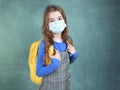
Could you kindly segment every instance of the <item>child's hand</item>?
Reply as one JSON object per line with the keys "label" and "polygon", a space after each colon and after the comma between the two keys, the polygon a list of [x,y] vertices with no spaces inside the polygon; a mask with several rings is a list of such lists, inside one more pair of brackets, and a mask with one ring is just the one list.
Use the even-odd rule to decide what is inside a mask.
{"label": "child's hand", "polygon": [[74,54],[76,51],[75,47],[73,45],[69,44],[67,45],[67,49],[70,54]]}
{"label": "child's hand", "polygon": [[55,58],[59,60],[60,62],[61,60],[60,52],[59,51],[55,49],[55,54],[54,55],[50,55],[50,58]]}

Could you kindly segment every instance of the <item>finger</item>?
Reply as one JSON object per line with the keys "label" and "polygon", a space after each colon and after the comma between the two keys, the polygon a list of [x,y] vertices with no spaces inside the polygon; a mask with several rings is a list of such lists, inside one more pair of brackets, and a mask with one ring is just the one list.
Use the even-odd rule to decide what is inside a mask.
{"label": "finger", "polygon": [[71,48],[67,47],[67,51],[68,50]]}
{"label": "finger", "polygon": [[67,50],[70,51],[70,47],[68,45]]}
{"label": "finger", "polygon": [[49,54],[49,57],[52,58],[53,56]]}
{"label": "finger", "polygon": [[67,49],[68,52],[70,52],[70,49]]}
{"label": "finger", "polygon": [[60,53],[56,48],[55,50],[55,54],[60,54]]}
{"label": "finger", "polygon": [[67,44],[67,46],[70,46],[70,44]]}
{"label": "finger", "polygon": [[67,48],[69,49],[70,48],[70,44],[68,44]]}
{"label": "finger", "polygon": [[69,48],[74,47],[70,44],[68,44],[68,46]]}

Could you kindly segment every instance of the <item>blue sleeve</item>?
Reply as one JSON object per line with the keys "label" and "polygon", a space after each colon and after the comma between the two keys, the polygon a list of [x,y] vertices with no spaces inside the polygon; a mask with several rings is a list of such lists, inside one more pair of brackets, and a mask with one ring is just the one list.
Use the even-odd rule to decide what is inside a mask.
{"label": "blue sleeve", "polygon": [[74,62],[77,58],[78,56],[78,52],[76,51],[75,53],[70,56],[70,64]]}
{"label": "blue sleeve", "polygon": [[47,66],[45,65],[43,60],[44,54],[44,41],[42,41],[40,45],[38,50],[38,54],[36,66],[36,75],[40,77],[41,76],[45,76],[51,73],[58,68],[59,64],[60,66],[60,61],[54,58],[52,59],[51,64],[50,64]]}

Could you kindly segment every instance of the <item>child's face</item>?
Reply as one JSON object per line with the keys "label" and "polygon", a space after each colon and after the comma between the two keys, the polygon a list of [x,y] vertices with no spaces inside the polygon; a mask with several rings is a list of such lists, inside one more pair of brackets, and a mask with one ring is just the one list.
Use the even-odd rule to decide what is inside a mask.
{"label": "child's face", "polygon": [[62,15],[59,11],[54,11],[56,12],[50,12],[49,17],[49,23],[51,22],[60,21],[58,20],[63,20],[63,16]]}

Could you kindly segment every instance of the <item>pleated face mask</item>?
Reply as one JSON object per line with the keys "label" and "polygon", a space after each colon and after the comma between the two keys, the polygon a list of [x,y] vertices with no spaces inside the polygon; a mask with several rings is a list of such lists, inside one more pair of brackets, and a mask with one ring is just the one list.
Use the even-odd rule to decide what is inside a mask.
{"label": "pleated face mask", "polygon": [[60,21],[50,22],[49,25],[49,30],[57,34],[62,33],[60,32],[64,31],[65,27],[67,26],[64,21],[65,20],[58,20]]}

